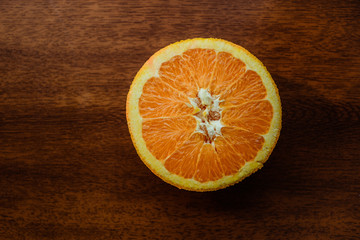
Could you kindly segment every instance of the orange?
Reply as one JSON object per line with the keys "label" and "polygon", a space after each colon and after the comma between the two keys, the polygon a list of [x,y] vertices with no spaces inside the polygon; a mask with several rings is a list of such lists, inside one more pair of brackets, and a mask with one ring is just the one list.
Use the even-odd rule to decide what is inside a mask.
{"label": "orange", "polygon": [[197,38],[174,43],[156,52],[143,66],[134,78],[127,97],[126,114],[129,129],[133,143],[140,157],[152,172],[165,181],[179,188],[195,191],[211,191],[227,187],[240,181],[262,167],[267,160],[279,137],[281,126],[281,104],[277,88],[269,73],[261,62],[244,48],[224,40]]}

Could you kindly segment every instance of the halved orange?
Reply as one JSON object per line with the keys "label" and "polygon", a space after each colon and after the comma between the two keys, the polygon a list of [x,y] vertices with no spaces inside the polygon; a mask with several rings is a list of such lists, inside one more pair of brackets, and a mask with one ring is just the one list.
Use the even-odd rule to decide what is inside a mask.
{"label": "halved orange", "polygon": [[156,52],[140,69],[132,83],[127,99],[126,113],[129,130],[138,155],[151,171],[165,181],[179,188],[195,191],[211,191],[227,187],[240,181],[262,167],[272,151],[279,137],[281,126],[281,104],[277,88],[269,73],[259,60],[243,48],[225,40],[197,38],[174,43]]}

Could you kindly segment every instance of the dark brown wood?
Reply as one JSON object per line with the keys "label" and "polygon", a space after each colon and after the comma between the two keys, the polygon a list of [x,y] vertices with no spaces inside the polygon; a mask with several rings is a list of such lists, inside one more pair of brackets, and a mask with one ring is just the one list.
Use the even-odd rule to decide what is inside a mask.
{"label": "dark brown wood", "polygon": [[[23,1],[1,0],[0,5],[0,239],[359,239],[360,233],[360,56],[360,1],[260,1],[76,1]],[[179,190],[163,182],[149,171],[136,154],[127,129],[125,113],[126,95],[132,80],[139,68],[157,50],[175,41],[194,37],[211,37],[222,38],[244,46],[265,64],[278,85],[283,105],[283,127],[277,147],[262,170],[235,186],[212,193],[196,193]]]}

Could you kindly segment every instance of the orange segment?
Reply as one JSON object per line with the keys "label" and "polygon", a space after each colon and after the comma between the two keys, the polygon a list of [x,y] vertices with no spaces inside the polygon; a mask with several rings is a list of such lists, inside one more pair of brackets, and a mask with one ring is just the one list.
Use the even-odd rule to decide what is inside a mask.
{"label": "orange segment", "polygon": [[197,86],[195,80],[192,76],[190,63],[182,58],[181,56],[176,56],[168,61],[162,64],[159,71],[159,75],[162,81],[172,88],[173,91],[180,91],[190,97],[195,97],[197,92]]}
{"label": "orange segment", "polygon": [[222,166],[225,175],[231,175],[240,170],[242,166],[244,166],[245,162],[252,161],[256,157],[257,153],[262,147],[264,142],[264,138],[259,135],[239,129],[228,127],[223,127],[222,132],[223,136],[217,138],[215,142],[216,150]]}
{"label": "orange segment", "polygon": [[153,77],[147,81],[143,88],[142,96],[139,100],[139,108],[141,116],[145,118],[170,117],[179,116],[190,114],[193,112],[193,108],[188,106],[186,103],[190,104],[189,99],[184,95],[171,89],[159,78]]}
{"label": "orange segment", "polygon": [[242,104],[251,100],[260,100],[266,98],[266,90],[263,84],[260,76],[255,72],[251,70],[247,70],[239,79],[239,80],[234,82],[231,86],[221,93],[220,99],[227,99],[219,105],[223,106],[221,107],[225,107],[233,105],[238,105]]}
{"label": "orange segment", "polygon": [[215,180],[219,179],[224,175],[223,172],[222,167],[214,148],[211,144],[204,144],[201,150],[198,161],[196,167],[196,174],[194,175],[194,179],[200,182],[214,181]]}
{"label": "orange segment", "polygon": [[216,151],[219,159],[222,165],[223,172],[225,176],[231,175],[234,174],[239,171],[239,170],[245,164],[245,160],[241,158],[240,157],[238,153],[233,149],[229,142],[226,141],[224,137],[219,137],[215,139],[215,141]]}
{"label": "orange segment", "polygon": [[222,121],[224,125],[229,126],[233,126],[241,128],[254,133],[261,134],[266,134],[269,130],[271,120],[273,116],[273,108],[269,101],[265,100],[260,101],[254,101],[245,103],[239,106],[236,106],[229,108],[224,109],[222,113]]}
{"label": "orange segment", "polygon": [[142,126],[142,136],[145,142],[147,147],[152,154],[159,160],[163,160],[171,154],[187,140],[194,131],[196,127],[196,120],[191,116],[184,116],[180,117],[159,119],[144,119]]}
{"label": "orange segment", "polygon": [[212,77],[213,72],[215,67],[216,57],[216,53],[214,50],[206,49],[192,49],[183,53],[182,58],[187,62],[190,69],[189,70],[192,76],[196,83],[198,88],[207,88]]}
{"label": "orange segment", "polygon": [[219,52],[217,57],[217,61],[212,80],[209,88],[213,95],[220,95],[228,88],[242,77],[246,70],[245,64],[240,60],[235,58],[229,53],[223,52]]}
{"label": "orange segment", "polygon": [[224,127],[221,129],[224,139],[238,155],[239,159],[243,160],[247,162],[254,160],[257,153],[262,147],[264,143],[264,138],[260,135],[254,133],[231,127]]}
{"label": "orange segment", "polygon": [[196,164],[198,160],[199,154],[204,142],[204,136],[201,134],[194,134],[181,146],[165,161],[164,166],[168,171],[183,177],[186,178],[192,178],[196,171]]}

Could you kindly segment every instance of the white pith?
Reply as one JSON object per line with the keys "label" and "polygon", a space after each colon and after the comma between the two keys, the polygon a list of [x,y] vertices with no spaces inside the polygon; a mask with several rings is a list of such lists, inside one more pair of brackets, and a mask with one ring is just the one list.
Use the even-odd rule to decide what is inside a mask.
{"label": "white pith", "polygon": [[[190,99],[190,101],[195,110],[194,116],[197,122],[196,132],[202,133],[205,137],[206,135],[211,141],[205,143],[209,143],[213,144],[213,140],[218,136],[221,136],[221,129],[223,126],[221,123],[221,113],[222,109],[218,106],[221,101],[218,96],[212,96],[208,90],[202,88],[198,91],[198,95],[197,95],[201,105],[206,107],[205,109],[201,109],[198,102],[194,99]],[[219,114],[220,118],[216,120],[212,120],[209,116],[210,112],[215,112]]]}

